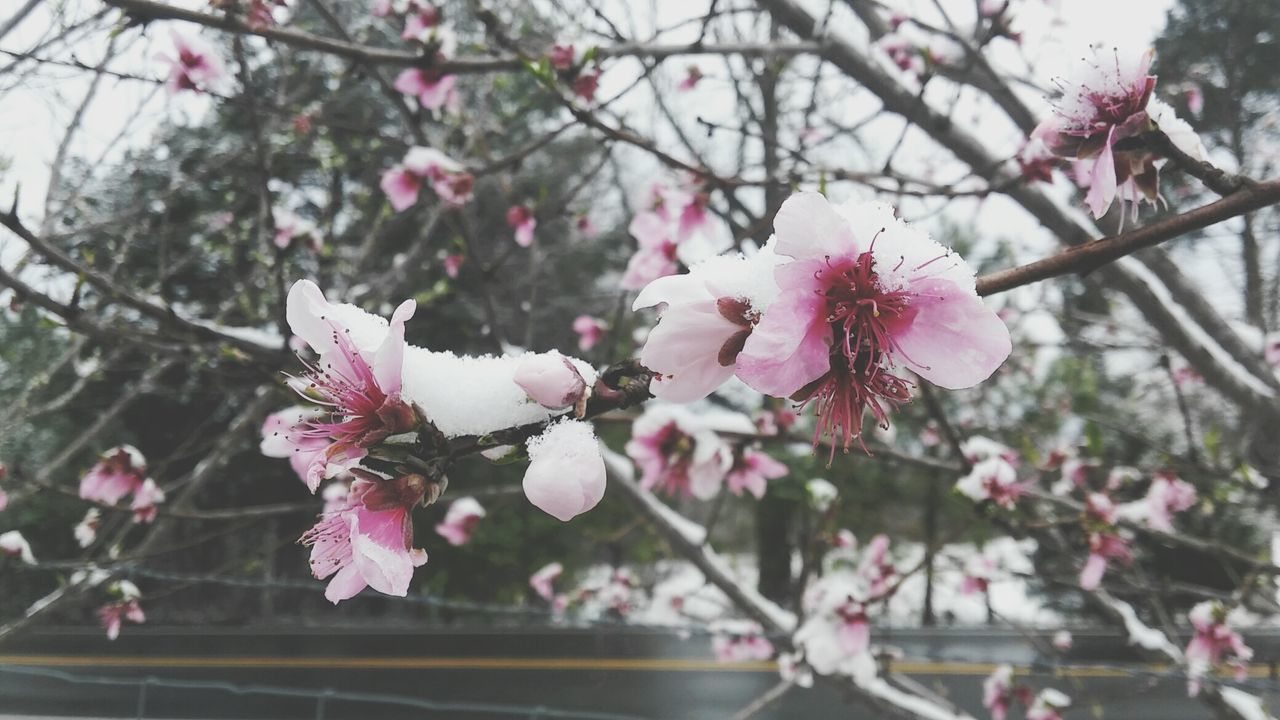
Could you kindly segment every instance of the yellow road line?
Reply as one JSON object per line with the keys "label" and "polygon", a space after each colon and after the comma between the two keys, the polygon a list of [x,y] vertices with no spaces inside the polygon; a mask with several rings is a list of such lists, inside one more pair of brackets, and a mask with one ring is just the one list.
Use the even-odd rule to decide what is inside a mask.
{"label": "yellow road line", "polygon": [[[17,665],[49,667],[185,668],[365,669],[370,670],[420,669],[455,670],[588,670],[670,672],[777,672],[774,662],[719,663],[712,660],[657,658],[485,658],[461,657],[380,657],[182,656],[60,655],[0,655],[0,665]],[[987,676],[998,666],[993,663],[898,661],[891,664],[891,671],[907,675]],[[1115,667],[1076,666],[1058,669],[1054,674],[1061,677],[1076,678],[1127,677],[1130,673]],[[1267,665],[1250,666],[1249,677],[1268,677],[1271,671]],[[1150,671],[1165,671],[1169,666],[1145,664],[1133,667]],[[1029,667],[1014,667],[1017,674],[1031,674]]]}

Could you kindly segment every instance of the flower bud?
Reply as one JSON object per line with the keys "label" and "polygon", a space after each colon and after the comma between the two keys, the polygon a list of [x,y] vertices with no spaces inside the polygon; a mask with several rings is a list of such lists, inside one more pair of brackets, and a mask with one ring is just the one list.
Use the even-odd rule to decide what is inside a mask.
{"label": "flower bud", "polygon": [[513,380],[536,402],[549,409],[559,409],[576,405],[586,392],[586,383],[581,374],[567,358],[555,351],[545,353],[526,355],[516,370]]}

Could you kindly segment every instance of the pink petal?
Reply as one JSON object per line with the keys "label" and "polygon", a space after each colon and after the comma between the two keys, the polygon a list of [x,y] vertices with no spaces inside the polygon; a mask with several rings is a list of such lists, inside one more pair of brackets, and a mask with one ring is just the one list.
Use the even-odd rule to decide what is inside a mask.
{"label": "pink petal", "polygon": [[970,289],[961,288],[946,280],[933,278],[913,284],[912,315],[888,328],[900,350],[894,356],[930,382],[948,389],[957,389],[971,387],[985,380],[1005,361],[1012,351],[1011,337],[1003,321]]}
{"label": "pink petal", "polygon": [[628,227],[628,231],[637,241],[641,249],[656,249],[665,244],[670,238],[669,228],[666,222],[657,214],[653,212],[641,212],[634,217]]}
{"label": "pink petal", "polygon": [[352,564],[348,564],[340,569],[327,584],[325,591],[325,598],[335,604],[343,600],[352,598],[368,586],[358,569]]}
{"label": "pink petal", "polygon": [[1106,557],[1100,554],[1091,553],[1088,557],[1083,567],[1080,577],[1080,587],[1087,591],[1096,590],[1099,586],[1108,564]]}
{"label": "pink petal", "polygon": [[376,352],[372,365],[372,370],[379,387],[388,395],[398,393],[402,385],[402,367],[406,345],[404,337],[406,321],[412,317],[416,309],[416,300],[408,299],[399,305],[393,313],[390,321],[389,332]]}
{"label": "pink petal", "polygon": [[431,88],[426,71],[415,68],[410,68],[399,73],[392,86],[403,94],[415,97]]}
{"label": "pink petal", "polygon": [[1117,187],[1115,163],[1114,156],[1111,145],[1111,137],[1114,133],[1114,127],[1108,133],[1107,141],[1101,153],[1094,163],[1090,177],[1090,186],[1086,200],[1095,218],[1101,218],[1107,211],[1115,198]]}
{"label": "pink petal", "polygon": [[381,180],[380,187],[387,196],[389,201],[396,212],[402,212],[416,203],[421,182],[419,178],[402,167],[398,166],[392,168],[384,173]]}
{"label": "pink petal", "polygon": [[787,397],[822,376],[830,369],[829,348],[832,338],[830,326],[825,320],[823,299],[804,288],[784,294],[767,311],[748,339],[737,360],[737,375],[749,386],[762,393],[778,397]]}
{"label": "pink petal", "polygon": [[531,218],[526,221],[521,223],[516,229],[515,234],[515,240],[518,245],[526,248],[532,245],[534,237],[534,230],[536,226],[536,220]]}
{"label": "pink petal", "polygon": [[691,402],[707,396],[733,375],[734,366],[721,366],[718,354],[722,346],[742,328],[725,319],[716,309],[714,302],[707,301],[705,305],[701,303],[669,307],[658,324],[650,333],[640,355],[640,361],[646,367],[663,376],[656,379],[651,389],[655,396],[673,402]]}
{"label": "pink petal", "polygon": [[792,195],[781,205],[774,219],[776,242],[775,250],[778,254],[798,259],[819,259],[825,256],[837,257],[854,253],[857,249],[848,224],[822,193],[801,192]]}

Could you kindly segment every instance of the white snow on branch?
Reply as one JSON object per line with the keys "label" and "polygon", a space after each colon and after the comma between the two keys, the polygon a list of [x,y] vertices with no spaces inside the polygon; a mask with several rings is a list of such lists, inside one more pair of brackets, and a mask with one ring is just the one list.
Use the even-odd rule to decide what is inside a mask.
{"label": "white snow on branch", "polygon": [[1276,720],[1273,716],[1265,710],[1259,698],[1234,687],[1223,686],[1218,689],[1219,697],[1243,720]]}
{"label": "white snow on branch", "polygon": [[1115,598],[1105,592],[1097,592],[1095,596],[1118,614],[1123,622],[1131,644],[1148,650],[1162,653],[1174,662],[1181,662],[1183,658],[1181,650],[1170,641],[1164,632],[1148,626],[1139,619],[1132,606],[1125,602]]}

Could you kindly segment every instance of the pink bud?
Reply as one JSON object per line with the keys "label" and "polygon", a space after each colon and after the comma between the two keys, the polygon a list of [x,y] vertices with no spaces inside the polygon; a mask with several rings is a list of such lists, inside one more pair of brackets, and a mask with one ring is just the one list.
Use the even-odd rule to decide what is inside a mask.
{"label": "pink bud", "polygon": [[528,448],[530,463],[523,480],[525,494],[533,505],[564,522],[595,507],[603,497],[606,484],[606,473],[598,442],[589,424],[581,421],[568,420],[553,424],[541,435],[529,441]]}
{"label": "pink bud", "polygon": [[581,374],[567,358],[555,351],[544,353],[526,355],[516,370],[513,379],[534,401],[547,408],[554,409],[564,408],[574,405],[582,398],[586,388],[586,384]]}

